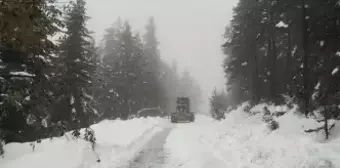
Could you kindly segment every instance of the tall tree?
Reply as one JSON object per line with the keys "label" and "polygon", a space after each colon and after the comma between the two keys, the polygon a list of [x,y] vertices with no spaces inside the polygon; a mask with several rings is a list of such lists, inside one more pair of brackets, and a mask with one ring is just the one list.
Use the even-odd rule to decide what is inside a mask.
{"label": "tall tree", "polygon": [[202,101],[201,89],[198,84],[196,80],[193,78],[188,70],[184,70],[179,80],[179,92],[177,96],[182,96],[189,97],[190,100],[192,105],[191,105],[193,112],[197,112],[201,109],[198,108]]}
{"label": "tall tree", "polygon": [[100,105],[99,111],[103,111],[103,118],[115,118],[120,116],[118,108],[118,103],[116,100],[117,93],[115,89],[116,83],[115,78],[115,65],[118,60],[118,55],[119,49],[121,45],[120,37],[124,28],[119,17],[114,24],[106,30],[103,40],[103,52],[102,57],[103,60],[97,72],[102,76],[102,81],[100,84],[101,88],[97,93],[96,97],[99,101],[99,107]]}
{"label": "tall tree", "polygon": [[145,28],[146,28],[146,32],[143,37],[144,45],[144,53],[147,59],[147,67],[145,67],[146,73],[147,73],[145,77],[149,88],[151,89],[148,94],[149,94],[149,98],[147,98],[151,101],[149,105],[154,107],[156,106],[160,106],[164,100],[164,92],[162,92],[162,88],[161,84],[162,78],[162,74],[165,72],[162,72],[161,65],[160,53],[158,48],[159,42],[157,41],[156,34],[156,29],[155,22],[153,17],[150,17],[148,23]]}
{"label": "tall tree", "polygon": [[[275,97],[282,95],[288,95],[293,97],[304,109],[305,116],[312,114],[313,109],[320,107],[333,110],[323,110],[323,114],[325,123],[325,130],[328,130],[327,125],[327,119],[336,117],[339,113],[332,107],[340,100],[338,86],[339,82],[335,78],[339,64],[339,32],[339,11],[338,0],[332,0],[326,1],[306,0],[296,1],[292,0],[282,1],[273,0],[253,1],[249,1],[241,0],[234,10],[235,14],[230,26],[226,31],[227,38],[223,48],[227,56],[224,61],[224,68],[228,81],[227,86],[236,102],[238,104],[244,101],[251,100],[254,95],[260,100],[279,102],[283,103],[283,99],[275,100]],[[258,76],[251,72],[257,71]],[[252,78],[256,78],[259,80],[248,80]],[[256,60],[252,59],[255,54]],[[257,66],[257,70],[253,68]]]}
{"label": "tall tree", "polygon": [[113,92],[117,93],[116,94],[115,100],[117,103],[118,111],[120,112],[119,117],[126,119],[130,115],[134,113],[144,104],[146,99],[141,97],[140,91],[145,89],[143,76],[144,72],[144,67],[146,62],[142,48],[142,44],[140,38],[138,34],[134,36],[131,31],[131,27],[128,22],[125,22],[123,30],[119,38],[119,46],[117,52],[117,60],[115,61],[113,73],[114,72],[112,80],[114,80],[115,84]]}
{"label": "tall tree", "polygon": [[[46,125],[42,123],[44,118],[48,117],[47,107],[53,98],[53,89],[54,85],[49,81],[49,73],[48,69],[52,66],[51,61],[51,57],[55,53],[56,46],[49,38],[59,31],[59,27],[61,26],[61,22],[58,18],[61,13],[54,4],[55,0],[39,0],[31,2],[19,1],[0,1],[0,29],[1,33],[0,40],[0,46],[1,52],[0,63],[5,64],[5,69],[0,68],[1,82],[1,95],[5,96],[0,98],[1,118],[0,127],[4,132],[6,142],[17,141],[34,140],[42,136],[41,132]],[[13,125],[14,121],[18,124]]]}
{"label": "tall tree", "polygon": [[62,99],[65,104],[62,105],[66,107],[64,112],[57,115],[60,117],[74,128],[84,127],[90,124],[88,115],[94,111],[89,111],[87,100],[89,97],[88,88],[93,84],[91,75],[95,68],[94,59],[94,53],[90,49],[93,45],[91,42],[90,33],[86,26],[86,21],[90,18],[86,15],[85,0],[77,0],[76,2],[71,2],[65,18],[65,23],[67,30],[61,42],[60,49],[60,65],[62,69],[60,76],[63,80],[62,84],[63,92]]}

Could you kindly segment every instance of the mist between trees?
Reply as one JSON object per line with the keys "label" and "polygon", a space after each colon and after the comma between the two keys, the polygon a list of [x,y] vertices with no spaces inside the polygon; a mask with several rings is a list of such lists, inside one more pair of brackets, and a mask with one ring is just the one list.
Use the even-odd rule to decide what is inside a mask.
{"label": "mist between trees", "polygon": [[[62,136],[65,132],[73,130],[73,136],[79,136],[79,129],[87,127],[104,119],[127,119],[141,109],[146,108],[160,107],[164,112],[169,113],[175,109],[176,96],[189,96],[193,105],[201,102],[200,88],[188,71],[178,72],[176,60],[170,66],[161,59],[161,54],[158,48],[159,43],[156,37],[156,23],[152,16],[146,23],[146,34],[132,33],[130,22],[119,19],[112,21],[112,26],[108,27],[100,45],[96,45],[91,35],[91,31],[87,29],[86,23],[89,18],[86,13],[85,0],[79,0],[61,5],[53,0],[19,1],[10,1],[2,0],[0,10],[0,95],[0,139],[7,143],[32,141],[49,137]],[[89,141],[95,140],[92,136],[87,135]],[[51,40],[56,37],[60,37],[56,40]],[[85,130],[91,132],[90,128]]]}

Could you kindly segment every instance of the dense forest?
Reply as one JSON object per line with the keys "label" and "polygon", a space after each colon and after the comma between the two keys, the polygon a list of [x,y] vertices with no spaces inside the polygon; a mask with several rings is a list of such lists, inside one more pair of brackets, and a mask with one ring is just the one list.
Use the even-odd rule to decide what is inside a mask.
{"label": "dense forest", "polygon": [[156,23],[153,17],[146,21],[145,34],[133,32],[129,22],[118,18],[106,31],[100,45],[96,44],[91,31],[85,25],[90,18],[86,13],[86,5],[85,0],[78,0],[68,3],[61,3],[54,0],[36,0],[32,1],[18,0],[1,0],[0,5],[0,120],[0,137],[5,143],[33,141],[49,137],[61,136],[66,132],[74,130],[73,135],[79,136],[79,129],[87,127],[104,119],[127,119],[141,109],[153,107],[160,108],[167,113],[175,109],[176,96],[188,96],[192,98],[193,104],[201,102],[200,89],[197,83],[188,71],[179,72],[175,59],[171,66],[163,61],[158,47],[159,43],[156,36]]}
{"label": "dense forest", "polygon": [[228,93],[228,97],[232,97],[232,101],[229,102],[232,107],[245,101],[250,101],[254,105],[260,102],[271,102],[277,104],[285,103],[285,98],[292,97],[294,102],[298,104],[306,117],[313,116],[316,109],[322,114],[325,125],[326,136],[328,136],[327,120],[331,118],[337,118],[339,114],[339,110],[338,106],[340,99],[339,94],[340,84],[338,71],[340,63],[340,53],[339,49],[340,39],[340,16],[340,7],[337,0],[285,0],[281,1],[277,0],[240,0],[234,10],[234,15],[230,25],[226,27],[225,34],[225,42],[222,47],[226,57],[224,61],[224,68],[227,80]]}

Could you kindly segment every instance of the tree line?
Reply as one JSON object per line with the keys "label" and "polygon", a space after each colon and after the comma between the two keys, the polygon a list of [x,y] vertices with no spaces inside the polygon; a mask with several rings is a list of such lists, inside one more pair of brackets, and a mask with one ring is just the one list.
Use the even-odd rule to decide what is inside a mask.
{"label": "tree line", "polygon": [[104,119],[127,119],[141,109],[152,107],[160,107],[163,111],[168,112],[175,110],[175,100],[178,95],[184,95],[194,98],[199,103],[199,87],[189,72],[178,73],[176,61],[169,65],[162,60],[156,35],[156,27],[154,18],[150,17],[145,27],[146,33],[142,35],[133,31],[128,21],[124,21],[118,18],[106,31],[100,45],[96,44],[91,32],[86,25],[89,18],[86,12],[86,5],[85,0],[78,0],[61,5],[54,0],[14,1],[1,0],[0,7],[0,137],[5,143],[33,141],[49,137],[61,136],[66,132],[74,130],[74,135],[79,135],[79,128],[85,128]]}
{"label": "tree line", "polygon": [[300,105],[301,110],[306,117],[315,115],[314,110],[319,108],[323,117],[322,121],[325,121],[324,129],[328,138],[328,127],[327,120],[333,118],[337,118],[339,114],[338,103],[339,105],[339,74],[338,70],[340,63],[339,41],[340,8],[337,0],[328,0],[324,1],[314,0],[286,0],[282,1],[274,0],[240,0],[234,10],[234,15],[230,25],[226,27],[225,34],[225,43],[221,46],[226,56],[223,67],[224,68],[227,80],[228,94],[233,100],[230,104],[235,105],[245,101],[251,101],[253,105],[257,104],[264,101],[279,104],[284,102],[284,96],[293,97],[295,102]]}

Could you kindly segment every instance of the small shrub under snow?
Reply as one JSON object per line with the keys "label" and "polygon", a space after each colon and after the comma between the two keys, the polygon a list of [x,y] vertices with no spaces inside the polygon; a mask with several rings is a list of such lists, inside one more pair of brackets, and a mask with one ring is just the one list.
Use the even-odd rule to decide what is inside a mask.
{"label": "small shrub under snow", "polygon": [[273,120],[272,120],[267,124],[269,125],[267,125],[269,129],[273,131],[279,128],[279,123],[277,121]]}

